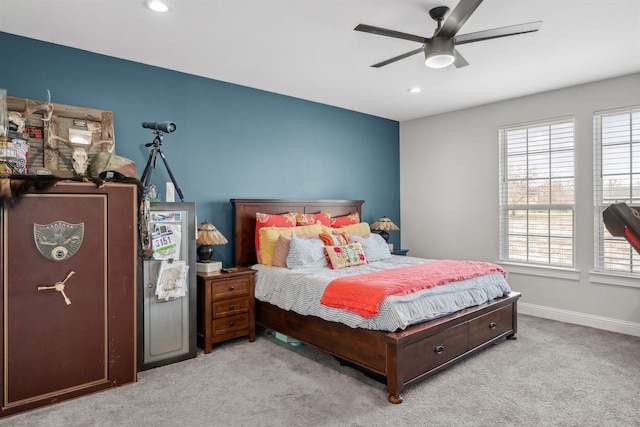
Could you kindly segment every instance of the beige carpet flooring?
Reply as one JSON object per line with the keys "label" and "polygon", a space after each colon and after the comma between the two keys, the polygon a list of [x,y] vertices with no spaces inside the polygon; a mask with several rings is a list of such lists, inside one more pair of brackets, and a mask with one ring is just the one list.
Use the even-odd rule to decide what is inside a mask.
{"label": "beige carpet flooring", "polygon": [[422,383],[406,390],[404,404],[398,405],[388,404],[384,385],[338,363],[332,358],[310,347],[295,347],[279,342],[270,334],[262,333],[254,343],[239,339],[218,346],[207,356],[201,352],[193,359],[139,373],[139,382],[2,419],[0,426],[182,426],[533,426],[640,426],[640,338],[521,315],[517,340],[502,342]]}

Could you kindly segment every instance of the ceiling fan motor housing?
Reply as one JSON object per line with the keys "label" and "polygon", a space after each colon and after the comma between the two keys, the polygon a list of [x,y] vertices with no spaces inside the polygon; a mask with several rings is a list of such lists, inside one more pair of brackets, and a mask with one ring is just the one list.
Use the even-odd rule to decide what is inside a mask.
{"label": "ceiling fan motor housing", "polygon": [[442,68],[452,64],[455,61],[454,48],[455,43],[453,38],[443,37],[434,37],[436,38],[426,40],[425,45],[425,64],[432,68]]}

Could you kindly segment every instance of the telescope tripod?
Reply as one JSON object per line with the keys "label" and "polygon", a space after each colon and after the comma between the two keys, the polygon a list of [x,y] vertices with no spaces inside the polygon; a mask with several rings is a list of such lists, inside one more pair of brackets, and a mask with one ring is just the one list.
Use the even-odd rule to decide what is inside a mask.
{"label": "telescope tripod", "polygon": [[149,147],[153,146],[141,178],[146,192],[148,188],[151,177],[152,171],[156,166],[157,155],[160,155],[181,202],[184,201],[183,193],[178,185],[166,158],[161,149],[163,133],[157,129],[155,132],[156,136],[152,142],[145,144],[145,147]]}

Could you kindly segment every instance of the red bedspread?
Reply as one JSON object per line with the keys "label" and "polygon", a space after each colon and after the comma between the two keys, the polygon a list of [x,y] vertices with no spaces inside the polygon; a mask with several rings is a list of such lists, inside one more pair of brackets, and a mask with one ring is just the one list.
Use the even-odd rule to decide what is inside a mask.
{"label": "red bedspread", "polygon": [[321,299],[321,303],[326,306],[348,310],[356,313],[366,318],[378,314],[380,305],[385,297],[391,295],[402,295],[455,281],[467,279],[497,271],[501,272],[506,276],[506,271],[496,264],[483,262],[448,260],[438,260],[423,264],[352,276],[335,279],[329,283]]}

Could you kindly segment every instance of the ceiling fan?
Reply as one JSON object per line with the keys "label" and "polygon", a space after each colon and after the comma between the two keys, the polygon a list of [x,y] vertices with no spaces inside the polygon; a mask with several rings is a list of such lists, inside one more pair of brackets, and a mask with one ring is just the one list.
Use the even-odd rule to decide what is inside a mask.
{"label": "ceiling fan", "polygon": [[442,68],[452,64],[457,68],[469,65],[462,55],[454,48],[458,45],[538,31],[543,21],[539,21],[503,27],[456,36],[457,33],[483,0],[461,0],[451,13],[445,18],[450,9],[445,6],[436,7],[430,10],[429,14],[437,23],[437,27],[431,38],[405,33],[364,24],[359,24],[353,30],[413,41],[423,43],[422,47],[372,65],[371,67],[378,68],[412,56],[421,52],[425,53],[425,64],[432,68]]}

